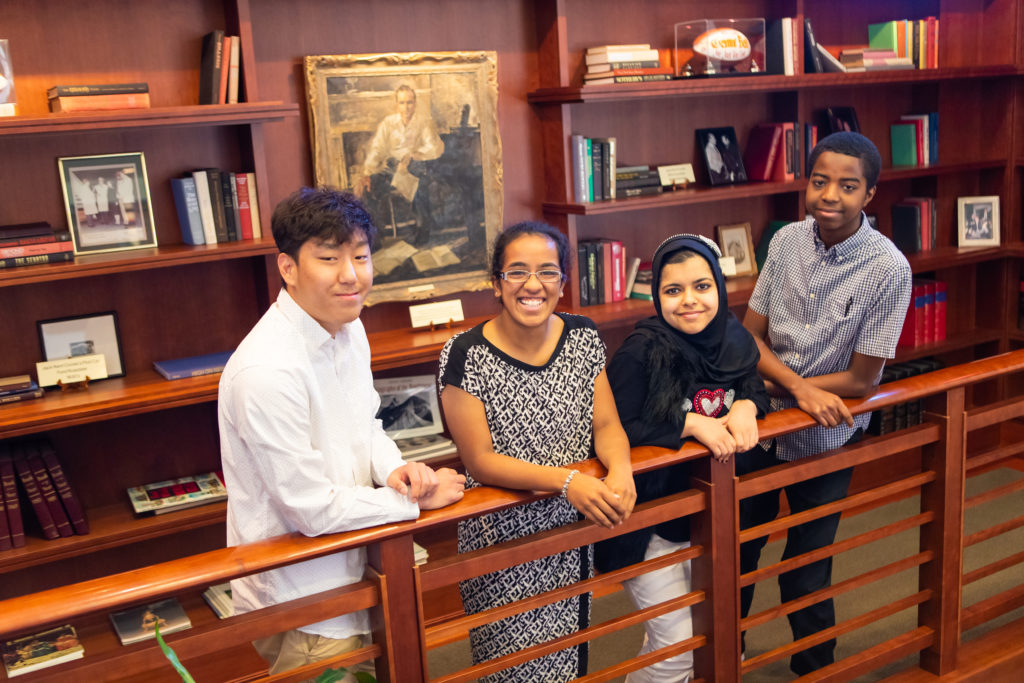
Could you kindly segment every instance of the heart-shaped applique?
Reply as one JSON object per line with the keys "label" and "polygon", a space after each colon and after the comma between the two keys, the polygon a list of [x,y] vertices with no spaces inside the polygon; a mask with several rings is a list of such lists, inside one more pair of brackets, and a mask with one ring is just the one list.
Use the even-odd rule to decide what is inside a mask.
{"label": "heart-shaped applique", "polygon": [[720,388],[713,391],[706,389],[702,389],[696,392],[694,397],[695,411],[699,414],[710,417],[716,417],[722,409],[724,404],[725,392]]}

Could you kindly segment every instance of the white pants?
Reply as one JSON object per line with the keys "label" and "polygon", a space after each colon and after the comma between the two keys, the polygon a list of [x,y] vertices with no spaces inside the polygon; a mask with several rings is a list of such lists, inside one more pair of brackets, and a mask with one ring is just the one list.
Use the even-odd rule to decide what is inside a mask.
{"label": "white pants", "polygon": [[[690,562],[686,561],[626,580],[623,584],[637,608],[642,609],[691,592]],[[691,609],[686,607],[646,621],[644,642],[639,654],[642,655],[663,647],[688,639],[693,636]],[[693,674],[693,651],[688,651],[629,674],[626,678],[626,683],[678,683],[691,681]],[[666,555],[690,546],[690,542],[678,543],[667,541],[655,533],[649,541],[643,560],[648,560]]]}

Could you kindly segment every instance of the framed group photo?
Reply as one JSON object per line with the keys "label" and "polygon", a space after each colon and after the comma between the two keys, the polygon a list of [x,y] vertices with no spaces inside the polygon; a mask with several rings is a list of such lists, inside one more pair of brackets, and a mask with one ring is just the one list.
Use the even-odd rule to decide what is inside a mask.
{"label": "framed group photo", "polygon": [[720,249],[724,257],[733,257],[737,276],[756,275],[758,270],[753,243],[750,223],[738,223],[740,224],[722,225],[717,227]]}
{"label": "framed group photo", "polygon": [[413,300],[490,287],[486,249],[500,231],[502,220],[502,160],[497,118],[496,52],[401,53],[306,56],[305,70],[316,184],[350,191],[363,201],[378,230],[378,245],[373,255],[374,285],[366,303]]}
{"label": "framed group photo", "polygon": [[76,255],[155,247],[157,243],[144,157],[141,152],[133,153],[58,158],[58,163],[68,223]]}
{"label": "framed group photo", "polygon": [[959,197],[957,201],[958,211],[958,243],[960,247],[971,246],[998,246],[1000,242],[1000,225],[999,196],[970,196],[968,197]]}
{"label": "framed group photo", "polygon": [[747,177],[737,137],[733,127],[721,127],[719,128],[696,129],[697,144],[703,159],[708,181],[711,186],[747,182]]}
{"label": "framed group photo", "polygon": [[66,318],[52,319],[37,322],[42,357],[44,361],[53,361],[72,357],[99,354],[103,354],[108,378],[120,377],[125,375],[122,357],[122,349],[116,311],[103,312]]}

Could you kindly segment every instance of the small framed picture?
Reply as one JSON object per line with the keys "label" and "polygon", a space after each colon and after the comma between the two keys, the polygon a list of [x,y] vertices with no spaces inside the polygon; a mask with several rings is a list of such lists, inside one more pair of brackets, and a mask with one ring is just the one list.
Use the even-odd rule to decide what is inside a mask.
{"label": "small framed picture", "polygon": [[1000,229],[999,196],[971,196],[958,198],[958,246],[998,246],[1000,242]]}
{"label": "small framed picture", "polygon": [[736,276],[756,275],[758,271],[752,240],[751,227],[749,223],[738,223],[740,224],[722,225],[717,227],[720,248],[724,257],[730,257],[734,259]]}
{"label": "small framed picture", "polygon": [[825,110],[829,133],[844,132],[860,132],[859,122],[854,107],[848,106],[830,107]]}
{"label": "small framed picture", "polygon": [[437,394],[436,378],[432,375],[418,375],[374,380],[374,386],[380,397],[381,401],[377,416],[388,436],[395,440],[441,433],[443,429]]}
{"label": "small framed picture", "polygon": [[709,184],[713,186],[746,182],[747,178],[734,127],[722,127],[718,128],[696,129],[698,147],[702,154]]}
{"label": "small framed picture", "polygon": [[157,245],[144,157],[141,152],[95,156],[58,158],[58,162],[68,222],[76,255],[152,247]]}
{"label": "small framed picture", "polygon": [[117,314],[113,311],[109,311],[73,317],[40,321],[37,324],[43,361],[51,361],[82,355],[103,354],[109,378],[125,376]]}

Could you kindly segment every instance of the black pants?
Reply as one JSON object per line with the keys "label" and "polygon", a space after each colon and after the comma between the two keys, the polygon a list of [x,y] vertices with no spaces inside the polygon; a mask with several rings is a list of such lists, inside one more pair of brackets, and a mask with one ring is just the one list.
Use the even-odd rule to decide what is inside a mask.
{"label": "black pants", "polygon": [[[852,467],[784,487],[791,512],[796,513],[839,500],[846,496],[852,473]],[[834,543],[840,515],[833,514],[789,529],[782,559],[788,559]],[[783,603],[831,586],[832,561],[830,557],[779,575],[780,596]],[[832,598],[787,615],[795,641],[836,625]],[[741,500],[739,513],[741,529],[747,529],[773,520],[778,516],[780,493],[776,490]],[[790,668],[800,676],[834,663],[835,638],[792,655]],[[767,452],[759,446],[737,457],[736,474],[742,475],[784,463],[775,456],[775,443]],[[740,544],[740,572],[747,573],[756,570],[761,552],[769,539],[765,536]],[[741,617],[747,617],[753,598],[755,585],[741,588]],[[860,429],[848,440],[847,445],[857,442],[863,437]]]}

